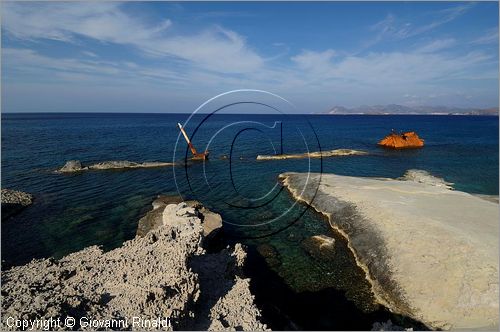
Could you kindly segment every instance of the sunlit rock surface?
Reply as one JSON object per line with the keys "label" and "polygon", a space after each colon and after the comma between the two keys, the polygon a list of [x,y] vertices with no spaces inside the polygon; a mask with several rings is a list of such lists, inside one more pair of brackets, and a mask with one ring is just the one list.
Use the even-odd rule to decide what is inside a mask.
{"label": "sunlit rock surface", "polygon": [[[177,204],[181,203],[184,207],[184,210],[201,220],[203,231],[203,236],[210,239],[215,236],[218,231],[222,228],[222,219],[220,215],[211,211],[203,206],[200,202],[193,200],[189,200],[184,203],[180,196],[173,196],[159,195],[152,203],[153,209],[138,221],[137,235],[143,236],[148,232],[170,222],[171,224],[175,215],[172,210],[177,208]],[[184,218],[177,218],[182,222]]]}
{"label": "sunlit rock surface", "polygon": [[[332,174],[310,174],[308,179],[307,174],[286,173],[281,175],[284,184],[297,199],[312,203],[314,208],[328,216],[331,226],[346,236],[359,264],[367,271],[378,300],[393,310],[423,322],[430,327],[446,329],[498,328],[499,293],[498,282],[499,236],[499,204],[463,192],[450,190],[439,181],[409,181],[410,177],[403,180],[340,176]],[[315,190],[319,182],[319,190],[314,198]]]}

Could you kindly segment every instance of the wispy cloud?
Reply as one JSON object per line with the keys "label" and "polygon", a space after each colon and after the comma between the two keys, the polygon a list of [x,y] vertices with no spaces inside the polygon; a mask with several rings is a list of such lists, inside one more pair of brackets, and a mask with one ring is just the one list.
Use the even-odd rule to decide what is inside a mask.
{"label": "wispy cloud", "polygon": [[130,62],[105,61],[92,59],[56,58],[42,55],[31,49],[7,48],[2,49],[3,66],[10,72],[15,72],[19,74],[18,76],[27,75],[44,79],[50,78],[49,83],[55,83],[63,81],[72,81],[72,83],[81,83],[86,84],[90,79],[93,85],[114,84],[122,85],[127,83],[134,84],[138,81],[152,81],[158,83],[160,79],[163,84],[174,83],[178,84],[183,82],[187,84],[185,76],[182,73],[161,68],[146,67]]}
{"label": "wispy cloud", "polygon": [[[462,55],[435,53],[431,53],[431,48],[440,49],[436,46],[430,44],[415,52],[393,52],[371,53],[365,56],[349,56],[334,62],[325,57],[324,52],[316,52],[309,51],[305,52],[307,59],[322,59],[322,61],[306,62],[313,64],[308,70],[304,67],[304,74],[310,74],[321,81],[336,80],[354,82],[360,85],[367,85],[378,86],[382,81],[385,86],[400,85],[413,85],[417,83],[460,78],[464,79],[476,77],[481,65],[488,62],[497,60],[491,55],[477,51],[472,52]],[[486,69],[483,76],[495,79],[497,74]],[[422,49],[426,50],[425,54]]]}
{"label": "wispy cloud", "polygon": [[418,27],[412,31],[409,36],[417,35],[434,29],[442,25],[452,21],[462,16],[473,7],[475,6],[475,3],[467,3],[448,8],[443,10],[437,11],[433,15],[437,17],[432,22]]}
{"label": "wispy cloud", "polygon": [[335,54],[335,50],[328,49],[327,50],[318,52],[308,50],[304,50],[299,54],[292,57],[291,60],[298,65],[300,69],[316,71],[317,68],[321,69],[324,67],[330,65],[331,61]]}
{"label": "wispy cloud", "polygon": [[426,44],[422,46],[417,49],[417,52],[424,53],[432,53],[446,49],[447,49],[455,45],[456,45],[456,40],[452,38],[448,38],[444,39],[438,39]]}
{"label": "wispy cloud", "polygon": [[485,34],[472,41],[472,45],[473,44],[481,45],[498,43],[499,42],[499,38],[498,27],[497,27],[489,29]]}
{"label": "wispy cloud", "polygon": [[[166,90],[170,99],[184,94],[187,101],[207,97],[212,93],[242,87],[269,90],[290,97],[321,102],[323,107],[329,107],[333,96],[355,103],[361,103],[360,95],[367,99],[365,103],[397,102],[396,95],[404,101],[421,102],[425,96],[439,95],[432,100],[452,96],[453,103],[458,97],[453,94],[459,85],[463,91],[477,81],[485,81],[490,97],[497,94],[498,77],[498,55],[487,47],[460,48],[464,41],[458,36],[423,34],[465,14],[472,4],[461,4],[444,11],[429,13],[427,23],[416,24],[391,15],[370,28],[377,34],[376,43],[387,39],[401,41],[420,34],[424,37],[406,41],[405,47],[367,49],[363,52],[352,54],[332,43],[321,48],[279,43],[267,45],[261,41],[258,50],[253,42],[227,26],[214,24],[185,28],[173,18],[153,21],[131,14],[122,4],[111,2],[30,4],[2,3],[2,31],[21,43],[2,46],[2,82],[7,88],[14,86],[20,92],[24,86],[32,94],[38,84],[42,87],[47,101],[64,91],[71,97],[71,86],[75,87],[74,95],[86,102],[79,91],[108,98],[102,91],[111,91],[115,103],[121,87],[129,102],[135,96],[140,99],[147,95],[152,99],[165,101]],[[56,40],[76,52],[46,52],[39,41]],[[472,42],[478,45],[493,42],[496,33],[493,29]],[[277,56],[264,56],[266,50],[278,48],[286,49]],[[119,45],[120,52],[113,52],[111,57],[100,50],[110,50]],[[86,49],[87,44],[100,46]]]}
{"label": "wispy cloud", "polygon": [[97,54],[94,53],[89,51],[84,51],[81,53],[87,56],[95,58],[98,57]]}
{"label": "wispy cloud", "polygon": [[218,71],[239,73],[252,71],[262,66],[264,60],[246,44],[245,38],[233,31],[219,26],[215,26],[193,34],[169,34],[169,29],[173,23],[169,18],[156,25],[149,25],[127,14],[119,3],[53,3],[47,4],[39,3],[28,6],[22,3],[9,3],[2,4],[3,27],[10,35],[20,39],[37,39],[41,38],[71,42],[75,41],[79,35],[104,42],[131,45],[135,47],[140,51],[157,56],[175,57],[205,69]]}
{"label": "wispy cloud", "polygon": [[437,11],[430,14],[430,16],[436,17],[426,24],[420,24],[396,17],[396,16],[390,13],[383,19],[371,26],[371,30],[376,32],[375,36],[365,44],[365,47],[370,47],[384,40],[400,40],[417,36],[435,29],[458,18],[463,15],[474,6],[474,3],[466,3],[464,4],[456,5],[447,9]]}

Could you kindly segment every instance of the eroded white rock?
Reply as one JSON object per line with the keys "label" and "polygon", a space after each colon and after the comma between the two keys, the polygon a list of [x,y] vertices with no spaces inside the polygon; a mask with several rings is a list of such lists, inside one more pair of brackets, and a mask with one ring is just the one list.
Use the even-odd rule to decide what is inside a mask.
{"label": "eroded white rock", "polygon": [[[435,182],[352,177],[329,174],[308,174],[286,173],[281,176],[284,184],[297,199],[311,202],[314,208],[328,216],[332,226],[347,237],[360,265],[369,272],[374,291],[378,300],[395,311],[412,317],[433,328],[452,329],[497,329],[499,304],[498,264],[499,256],[499,204],[463,192],[449,190],[448,186]],[[316,185],[321,180],[319,191],[314,198]]]}

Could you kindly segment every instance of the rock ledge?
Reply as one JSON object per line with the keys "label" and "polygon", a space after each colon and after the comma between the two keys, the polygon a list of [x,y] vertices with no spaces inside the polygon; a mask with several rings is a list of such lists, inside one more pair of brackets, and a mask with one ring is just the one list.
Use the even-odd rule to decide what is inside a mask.
{"label": "rock ledge", "polygon": [[106,161],[93,164],[86,166],[82,165],[81,161],[75,160],[71,160],[66,162],[66,163],[63,167],[56,171],[56,173],[69,173],[90,170],[129,169],[146,168],[165,167],[175,165],[171,162],[148,162],[140,163],[128,161]]}

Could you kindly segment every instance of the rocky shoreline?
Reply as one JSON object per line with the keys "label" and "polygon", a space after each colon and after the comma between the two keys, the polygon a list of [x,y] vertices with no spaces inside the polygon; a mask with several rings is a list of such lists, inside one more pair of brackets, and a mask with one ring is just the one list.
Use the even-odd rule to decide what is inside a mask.
{"label": "rocky shoreline", "polygon": [[164,328],[171,330],[266,330],[266,326],[259,321],[260,313],[250,292],[249,281],[241,272],[247,254],[240,244],[209,254],[204,247],[207,239],[217,228],[218,218],[198,202],[182,202],[172,205],[162,196],[153,203],[154,209],[147,214],[148,222],[143,221],[138,229],[139,236],[125,243],[119,248],[106,252],[95,246],[89,247],[58,260],[50,259],[34,260],[27,265],[14,267],[2,273],[2,330],[16,329],[8,324],[8,319],[41,319],[74,317],[76,323],[73,329],[96,330],[96,326],[87,326],[89,320],[100,322],[110,320],[128,322],[126,326],[107,326],[107,329],[132,329],[136,330],[155,329],[154,327],[133,326],[133,317],[139,316],[142,320],[167,319],[170,325]]}
{"label": "rocky shoreline", "polygon": [[32,204],[33,200],[33,195],[25,192],[15,190],[7,189],[1,189],[1,203],[2,221],[7,219],[21,211]]}
{"label": "rocky shoreline", "polygon": [[105,161],[85,166],[78,160],[71,160],[67,161],[63,167],[55,171],[57,173],[71,173],[84,171],[91,170],[114,170],[127,169],[150,168],[163,167],[172,166],[176,164],[172,162],[145,162],[141,163],[128,161]]}
{"label": "rocky shoreline", "polygon": [[400,179],[347,177],[330,174],[313,174],[285,173],[280,176],[284,184],[295,198],[311,204],[313,208],[327,216],[331,226],[347,239],[359,265],[365,270],[377,300],[393,311],[411,317],[435,329],[498,329],[499,294],[498,281],[498,229],[499,207],[496,203],[465,193],[452,190],[449,183],[422,171],[413,170]]}

